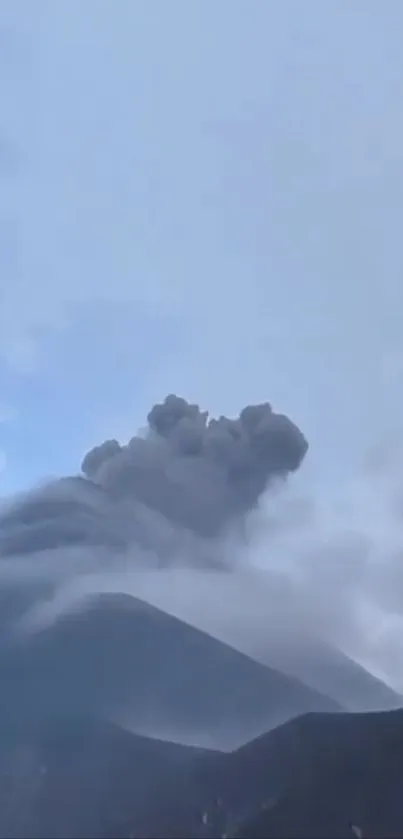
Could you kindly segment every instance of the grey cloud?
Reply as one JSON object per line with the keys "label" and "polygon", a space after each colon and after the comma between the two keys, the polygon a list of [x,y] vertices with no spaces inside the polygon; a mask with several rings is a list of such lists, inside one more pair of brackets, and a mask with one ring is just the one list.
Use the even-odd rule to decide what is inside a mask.
{"label": "grey cloud", "polygon": [[[385,612],[402,607],[396,565],[402,544],[401,527],[391,503],[400,485],[399,477],[372,478],[368,471],[328,493],[323,485],[310,489],[304,473],[288,485],[282,479],[299,467],[309,447],[302,433],[287,417],[275,413],[268,403],[246,407],[238,417],[211,419],[196,406],[172,395],[150,411],[147,430],[123,444],[110,440],[89,452],[83,460],[83,473],[46,484],[7,504],[0,516],[0,647],[11,631],[36,632],[73,610],[86,598],[114,592],[139,597],[253,654],[266,650],[284,626],[286,638],[298,645],[303,638],[314,639],[336,646],[377,669],[387,657],[385,647],[392,649],[391,632],[397,637],[396,624],[383,631]],[[267,487],[271,490],[258,505]]]}
{"label": "grey cloud", "polygon": [[130,569],[156,569],[187,566],[207,570],[235,568],[236,552],[234,541],[229,535],[259,501],[259,497],[273,478],[286,475],[300,464],[307,450],[307,442],[297,427],[288,419],[274,413],[269,405],[249,406],[234,421],[225,417],[210,420],[206,412],[178,397],[171,395],[149,412],[147,433],[133,437],[125,446],[111,439],[91,450],[83,459],[81,475],[62,478],[39,487],[5,505],[0,513],[0,573],[3,629],[13,613],[19,619],[30,603],[35,613],[49,611],[48,606],[61,587],[79,580],[74,597],[88,574],[116,573],[122,579]]}
{"label": "grey cloud", "polygon": [[161,403],[154,406],[148,416],[149,433],[145,438],[135,437],[125,446],[121,446],[114,440],[108,441],[89,452],[84,459],[82,467],[84,473],[102,487],[115,499],[131,497],[157,511],[176,524],[186,527],[203,536],[217,536],[235,516],[242,516],[255,506],[271,479],[278,476],[285,476],[299,467],[309,446],[300,430],[285,416],[274,413],[268,403],[245,408],[237,419],[209,419],[208,414],[184,399],[171,394]]}
{"label": "grey cloud", "polygon": [[95,447],[86,454],[82,463],[82,472],[90,479],[96,474],[101,464],[109,458],[113,457],[121,451],[121,448],[116,439],[106,441],[100,445]]}
{"label": "grey cloud", "polygon": [[261,495],[274,477],[285,476],[300,465],[308,447],[305,437],[288,418],[273,412],[269,404],[246,407],[235,420],[224,417],[209,420],[208,413],[172,394],[161,403],[154,406],[148,416],[148,430],[145,436],[134,436],[125,446],[109,439],[87,453],[82,462],[83,475],[61,479],[34,490],[10,504],[0,517],[0,555],[6,556],[72,547],[101,547],[121,552],[133,545],[144,563],[152,560],[165,564],[174,561],[210,564],[214,550],[206,542],[226,533],[231,524],[243,517],[257,504]]}
{"label": "grey cloud", "polygon": [[[269,405],[250,407],[235,419],[210,419],[198,407],[172,395],[150,411],[147,431],[123,445],[111,439],[87,453],[82,462],[82,474],[50,482],[5,505],[0,516],[0,669],[10,687],[7,708],[11,713],[15,698],[19,708],[25,707],[25,690],[19,687],[25,668],[16,669],[14,658],[22,648],[19,641],[34,634],[40,650],[42,631],[51,626],[50,648],[56,649],[57,627],[63,616],[75,613],[82,603],[85,611],[87,599],[126,586],[132,596],[143,575],[187,567],[221,579],[236,567],[237,552],[233,529],[254,507],[270,481],[297,468],[307,451],[307,442],[297,427],[286,418],[275,414]],[[59,661],[60,670],[76,663],[65,654],[66,661]],[[71,695],[82,690],[79,684],[71,686]],[[126,694],[122,683],[115,686],[117,693]],[[47,699],[51,706],[57,684]],[[34,656],[34,670],[40,659]],[[121,654],[117,648],[111,659]],[[42,676],[37,678],[42,692]],[[41,692],[36,707],[42,703]]]}

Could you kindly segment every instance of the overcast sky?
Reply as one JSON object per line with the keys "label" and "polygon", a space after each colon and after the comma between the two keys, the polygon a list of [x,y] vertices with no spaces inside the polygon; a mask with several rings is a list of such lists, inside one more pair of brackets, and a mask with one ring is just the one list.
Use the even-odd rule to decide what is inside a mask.
{"label": "overcast sky", "polygon": [[311,452],[304,468],[328,475],[345,470],[351,451],[389,432],[402,410],[403,198],[403,54],[401,48],[403,6],[399,0],[382,3],[369,0],[278,0],[169,0],[3,0],[0,15],[0,449],[0,493],[26,485],[46,474],[75,470],[86,448],[110,435],[127,437],[141,424],[151,402],[174,390],[216,411],[230,413],[250,401],[268,399],[299,423],[311,442]]}

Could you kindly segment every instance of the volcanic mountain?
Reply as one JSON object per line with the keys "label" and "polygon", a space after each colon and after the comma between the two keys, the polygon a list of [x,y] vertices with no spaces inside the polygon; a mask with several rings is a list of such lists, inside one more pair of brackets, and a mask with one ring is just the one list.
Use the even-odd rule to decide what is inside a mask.
{"label": "volcanic mountain", "polygon": [[262,665],[205,633],[131,596],[115,595],[101,595],[83,601],[80,608],[61,617],[54,623],[31,634],[20,635],[0,648],[0,716],[1,720],[32,721],[54,716],[77,714],[122,720],[135,731],[177,741],[223,748],[231,748],[297,715],[316,710],[342,710],[338,703],[294,678]]}

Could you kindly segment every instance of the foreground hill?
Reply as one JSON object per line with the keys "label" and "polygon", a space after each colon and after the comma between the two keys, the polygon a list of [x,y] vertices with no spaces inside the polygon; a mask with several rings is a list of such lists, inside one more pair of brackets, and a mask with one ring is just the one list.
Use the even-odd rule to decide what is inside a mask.
{"label": "foreground hill", "polygon": [[[49,719],[46,724],[0,727],[0,839],[87,839],[110,835],[151,835],[163,826],[166,835],[172,835],[168,815],[172,810],[181,822],[179,791],[187,784],[191,769],[206,761],[209,766],[209,753],[202,750],[134,735],[112,724],[91,719],[70,717]],[[193,787],[194,800],[204,801],[204,788]],[[160,807],[165,815],[160,818]]]}
{"label": "foreground hill", "polygon": [[95,718],[102,716],[122,720],[133,730],[161,738],[221,748],[231,748],[299,714],[312,710],[341,710],[337,703],[295,679],[262,665],[206,634],[130,596],[102,595],[85,603],[80,611],[68,615],[36,634],[4,647],[0,653],[0,719],[25,723],[57,715],[89,715]]}
{"label": "foreground hill", "polygon": [[198,839],[236,839],[322,837],[348,839],[361,833],[363,839],[403,836],[403,711],[394,711],[376,714],[309,714],[290,722],[231,753],[219,753],[141,737],[104,722],[85,719],[58,719],[25,729],[0,726],[0,839],[101,839],[160,836],[169,839],[189,836]]}
{"label": "foreground hill", "polygon": [[[357,828],[363,837],[398,837],[403,835],[403,711],[391,711],[386,713],[352,714],[312,714],[292,721],[241,749],[233,756],[231,768],[226,772],[225,783],[229,799],[233,801],[239,789],[239,778],[248,779],[253,774],[253,798],[258,788],[261,795],[260,806],[237,826],[233,834],[248,839],[260,837],[281,837],[285,839],[303,839],[307,837],[345,838],[357,835]],[[247,793],[244,785],[242,794],[246,799]]]}

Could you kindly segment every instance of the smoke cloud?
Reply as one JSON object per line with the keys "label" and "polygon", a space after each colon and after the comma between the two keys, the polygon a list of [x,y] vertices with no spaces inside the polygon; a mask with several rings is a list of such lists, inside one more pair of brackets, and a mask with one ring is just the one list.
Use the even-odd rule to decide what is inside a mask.
{"label": "smoke cloud", "polygon": [[246,407],[235,421],[227,418],[211,419],[197,407],[171,394],[160,404],[154,406],[148,415],[148,429],[145,436],[134,436],[125,446],[111,439],[87,453],[82,464],[82,475],[58,480],[35,490],[9,504],[0,519],[0,556],[5,557],[76,547],[101,548],[109,552],[126,551],[130,547],[147,562],[197,564],[201,560],[206,563],[218,551],[211,541],[226,534],[255,507],[271,480],[283,478],[298,468],[309,446],[302,433],[287,417],[274,413],[269,403]]}
{"label": "smoke cloud", "polygon": [[[49,601],[60,602],[59,585],[72,583],[74,590],[88,586],[87,575],[144,569],[178,566],[228,568],[235,553],[235,537],[242,536],[242,524],[250,511],[255,508],[270,482],[282,479],[299,468],[309,446],[302,433],[287,417],[274,412],[269,403],[245,407],[237,419],[209,419],[208,414],[177,396],[169,395],[163,403],[154,406],[148,416],[148,427],[145,435],[133,437],[125,446],[111,439],[87,453],[83,460],[81,474],[48,483],[5,505],[0,517],[1,585],[24,590],[23,603],[40,590],[47,603],[47,608],[39,606],[39,611],[49,613]],[[16,599],[7,597],[8,605]]]}
{"label": "smoke cloud", "polygon": [[177,526],[186,528],[204,537],[218,536],[227,525],[253,508],[273,477],[284,476],[298,468],[307,450],[307,443],[301,432],[287,417],[274,413],[269,403],[246,407],[235,421],[222,416],[217,420],[208,418],[208,413],[176,396],[170,394],[163,403],[154,406],[148,416],[148,435],[144,438],[135,435],[126,446],[120,446],[116,440],[109,440],[89,452],[84,459],[81,469],[87,477],[105,490],[115,502],[131,499],[157,512]]}
{"label": "smoke cloud", "polygon": [[[335,645],[401,690],[403,686],[403,526],[403,448],[399,437],[370,455],[360,469],[349,470],[343,481],[329,489],[324,482],[309,485],[304,469],[299,470],[309,447],[303,433],[286,417],[273,411],[269,403],[245,408],[236,419],[211,419],[196,406],[172,395],[149,412],[147,430],[123,445],[112,439],[91,450],[83,459],[82,474],[53,481],[5,504],[0,517],[0,565],[1,621],[3,630],[37,631],[97,593],[127,593],[144,599],[264,660],[273,638],[312,638]],[[293,471],[297,473],[291,482],[283,480]]]}

